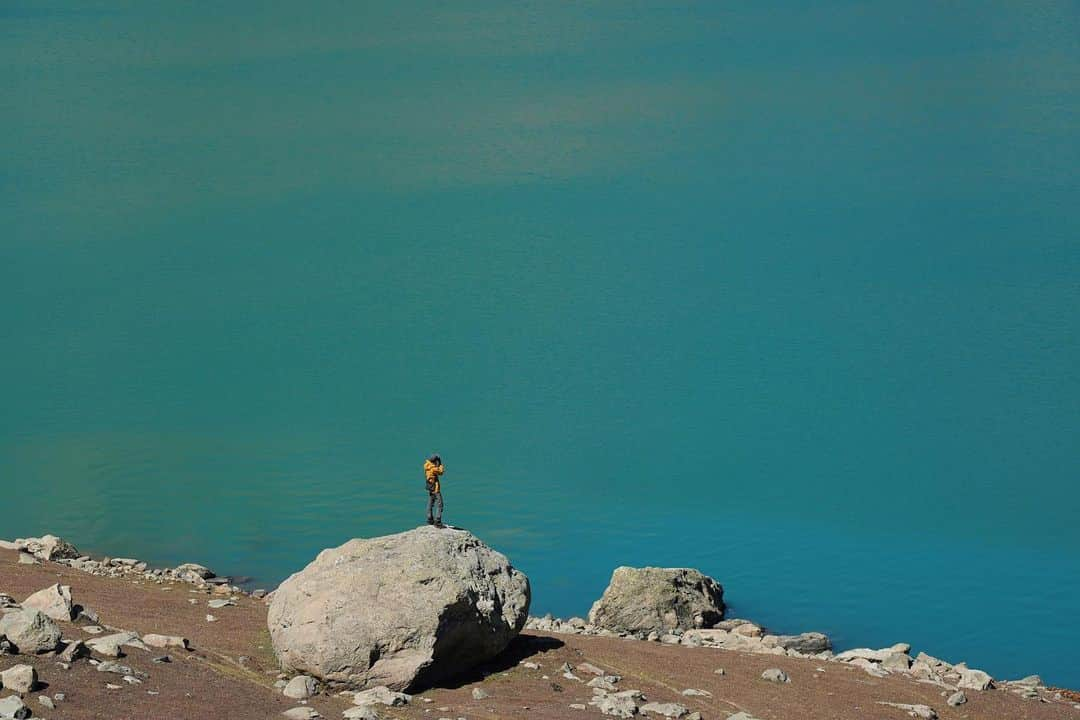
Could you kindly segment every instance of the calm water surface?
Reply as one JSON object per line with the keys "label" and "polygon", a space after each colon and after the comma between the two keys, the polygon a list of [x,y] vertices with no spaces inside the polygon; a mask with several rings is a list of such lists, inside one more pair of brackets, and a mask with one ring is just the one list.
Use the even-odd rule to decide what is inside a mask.
{"label": "calm water surface", "polygon": [[843,647],[900,642],[1007,677],[1039,672],[1049,682],[1080,687],[1080,488],[1080,181],[1080,11],[1074,2],[846,3],[671,6],[666,3],[308,5],[267,10],[265,4],[12,2],[0,7],[0,481],[4,486],[0,538],[55,531],[90,551],[170,563],[197,561],[270,587],[331,544],[411,527],[423,520],[422,457],[436,450],[445,457],[447,516],[505,552],[532,577],[537,613],[584,614],[618,564],[694,565],[723,581],[733,610],[784,631],[825,630]]}

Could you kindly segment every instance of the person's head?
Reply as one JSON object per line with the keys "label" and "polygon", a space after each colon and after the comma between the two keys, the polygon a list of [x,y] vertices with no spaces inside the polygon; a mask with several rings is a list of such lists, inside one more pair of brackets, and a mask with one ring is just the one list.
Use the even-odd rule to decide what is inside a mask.
{"label": "person's head", "polygon": [[434,454],[429,458],[431,462],[437,465],[443,464],[442,463],[441,458],[438,454]]}

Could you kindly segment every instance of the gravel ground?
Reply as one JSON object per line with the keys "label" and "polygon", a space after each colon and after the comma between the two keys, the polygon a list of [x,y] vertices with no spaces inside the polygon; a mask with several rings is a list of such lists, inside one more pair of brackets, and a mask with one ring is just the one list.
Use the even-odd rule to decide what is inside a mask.
{"label": "gravel ground", "polygon": [[[593,692],[581,682],[562,677],[561,665],[590,663],[621,677],[619,689],[639,689],[652,701],[677,702],[711,720],[742,710],[762,720],[905,720],[909,716],[899,709],[878,705],[878,701],[930,705],[943,720],[1038,720],[1058,718],[1080,719],[1080,711],[1069,703],[1026,700],[1005,691],[967,692],[968,703],[958,708],[947,707],[943,689],[898,675],[878,679],[844,664],[598,637],[568,636],[526,632],[499,659],[453,683],[419,693],[410,705],[381,711],[381,717],[437,720],[446,717],[475,719],[604,717],[594,707],[573,711],[571,703],[587,703]],[[36,566],[18,565],[16,552],[0,550],[0,590],[20,599],[57,581],[71,586],[75,602],[99,612],[101,623],[136,632],[186,636],[193,650],[129,650],[121,662],[149,675],[140,685],[128,685],[117,675],[99,672],[83,659],[64,671],[52,657],[0,656],[0,671],[22,662],[34,665],[45,687],[24,698],[40,718],[133,720],[206,718],[238,720],[275,718],[298,703],[282,696],[273,686],[277,673],[266,629],[266,608],[260,601],[242,596],[236,606],[210,611],[206,605],[211,596],[182,583],[157,584],[92,576],[51,562]],[[350,704],[347,698],[318,696],[309,703],[325,717],[337,720]],[[762,671],[775,666],[788,672],[791,683],[779,685],[760,680]],[[38,694],[67,696],[52,711],[37,704]],[[63,624],[66,639],[93,637],[77,628],[86,623]],[[683,696],[683,689],[705,690],[710,696]],[[157,665],[151,658],[167,653],[173,662]],[[490,695],[479,701],[472,696],[479,687]],[[522,661],[540,664],[538,669],[523,667]],[[205,621],[208,611],[219,619],[212,623]],[[594,677],[578,670],[583,682]]]}

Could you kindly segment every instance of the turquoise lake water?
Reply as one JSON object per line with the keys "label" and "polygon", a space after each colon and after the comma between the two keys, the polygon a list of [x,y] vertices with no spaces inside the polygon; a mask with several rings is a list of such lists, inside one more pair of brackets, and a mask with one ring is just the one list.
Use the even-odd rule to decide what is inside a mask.
{"label": "turquoise lake water", "polygon": [[535,613],[585,614],[618,564],[698,566],[724,583],[732,611],[783,631],[824,630],[842,647],[912,642],[916,649],[1012,678],[1038,671],[1049,682],[1080,687],[1080,377],[1080,7],[1074,2],[707,4],[587,3],[340,4],[15,2],[0,6],[0,474],[4,487],[0,538],[54,532],[95,553],[138,556],[160,564],[197,561],[270,587],[330,544],[413,527],[424,519],[423,458],[436,450],[446,459],[446,517],[507,553],[533,580]]}

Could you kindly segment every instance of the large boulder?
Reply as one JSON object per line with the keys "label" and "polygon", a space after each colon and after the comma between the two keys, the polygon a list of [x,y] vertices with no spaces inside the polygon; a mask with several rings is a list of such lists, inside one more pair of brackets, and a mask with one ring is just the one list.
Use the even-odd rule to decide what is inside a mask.
{"label": "large boulder", "polygon": [[5,636],[20,654],[38,654],[55,650],[61,640],[61,631],[54,621],[37,609],[23,609],[0,616],[0,636]]}
{"label": "large boulder", "polygon": [[598,627],[618,632],[646,633],[654,631],[660,633],[697,628],[710,628],[724,618],[723,587],[718,582],[694,569],[684,568],[641,568],[619,567],[614,572],[609,585],[600,599],[595,602],[589,613],[589,622]]}
{"label": "large boulder", "polygon": [[274,593],[267,618],[273,645],[282,666],[287,670],[309,674],[336,685],[358,689],[384,685],[398,691],[425,685],[462,672],[500,653],[525,625],[530,601],[529,579],[505,558],[465,530],[426,527],[378,538],[352,540],[337,548],[325,550],[306,568],[287,579]]}
{"label": "large boulder", "polygon": [[22,608],[37,609],[54,620],[66,622],[72,620],[73,608],[70,586],[55,584],[33,594],[23,601]]}

